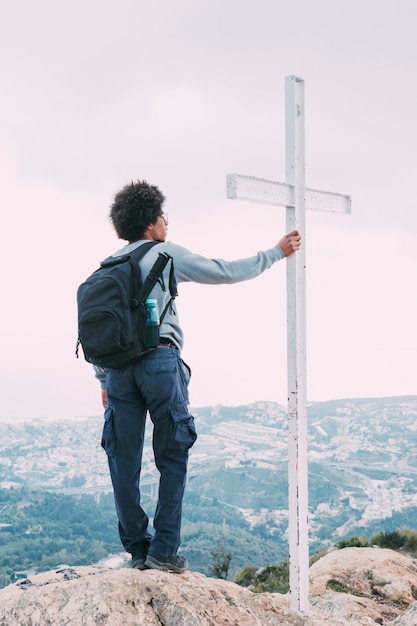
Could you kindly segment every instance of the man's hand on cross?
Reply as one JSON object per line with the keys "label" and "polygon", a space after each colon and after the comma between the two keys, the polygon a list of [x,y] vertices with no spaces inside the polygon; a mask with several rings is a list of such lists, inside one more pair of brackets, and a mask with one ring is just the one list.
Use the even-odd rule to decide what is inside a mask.
{"label": "man's hand on cross", "polygon": [[300,233],[296,230],[295,230],[285,235],[279,242],[278,245],[282,250],[285,257],[291,256],[294,252],[298,251],[301,246],[301,237]]}

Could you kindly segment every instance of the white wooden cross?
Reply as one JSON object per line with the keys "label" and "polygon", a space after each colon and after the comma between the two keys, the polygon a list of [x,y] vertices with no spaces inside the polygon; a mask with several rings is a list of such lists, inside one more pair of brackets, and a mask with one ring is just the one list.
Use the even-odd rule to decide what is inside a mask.
{"label": "white wooden cross", "polygon": [[287,232],[297,229],[302,237],[302,248],[287,259],[287,333],[288,355],[288,425],[289,431],[288,454],[289,504],[289,545],[291,610],[305,615],[309,611],[308,594],[309,560],[308,537],[308,474],[307,451],[306,336],[306,299],[305,278],[306,274],[305,251],[305,208],[344,214],[351,213],[351,200],[349,196],[305,188],[304,92],[304,81],[294,76],[287,76],[285,80],[286,106],[286,182],[282,183],[236,174],[227,174],[227,198],[286,207],[286,224]]}

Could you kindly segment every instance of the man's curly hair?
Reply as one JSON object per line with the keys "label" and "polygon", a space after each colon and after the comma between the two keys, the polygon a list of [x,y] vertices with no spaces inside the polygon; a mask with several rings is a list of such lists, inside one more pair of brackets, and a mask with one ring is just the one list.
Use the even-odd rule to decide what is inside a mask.
{"label": "man's curly hair", "polygon": [[142,238],[149,225],[156,223],[158,217],[162,215],[162,208],[165,198],[161,191],[155,186],[149,184],[145,181],[137,181],[126,185],[115,195],[113,204],[111,205],[110,218],[119,238],[132,242]]}

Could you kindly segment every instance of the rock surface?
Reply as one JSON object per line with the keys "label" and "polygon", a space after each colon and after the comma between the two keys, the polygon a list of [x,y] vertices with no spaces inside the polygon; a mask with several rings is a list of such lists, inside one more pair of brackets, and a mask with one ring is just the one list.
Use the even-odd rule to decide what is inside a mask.
{"label": "rock surface", "polygon": [[[336,615],[350,624],[392,624],[396,626],[416,626],[417,572],[417,560],[410,557],[391,550],[372,548],[349,548],[331,552],[310,567],[310,598],[312,607],[319,609],[329,616]],[[396,621],[402,615],[403,622]]]}
{"label": "rock surface", "polygon": [[366,548],[348,548],[328,553],[310,568],[310,610],[307,616],[291,613],[289,595],[268,593],[256,594],[231,582],[209,578],[195,572],[187,572],[180,576],[152,570],[141,571],[123,568],[77,567],[39,574],[0,590],[0,626],[91,626],[95,625],[120,626],[271,626],[279,625],[308,626],[346,626],[350,624],[379,624],[397,626],[417,626],[417,560],[389,550]]}

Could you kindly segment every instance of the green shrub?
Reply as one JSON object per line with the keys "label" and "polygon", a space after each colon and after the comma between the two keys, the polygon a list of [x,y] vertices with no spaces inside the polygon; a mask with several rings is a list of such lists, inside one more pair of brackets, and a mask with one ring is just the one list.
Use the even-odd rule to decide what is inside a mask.
{"label": "green shrub", "polygon": [[371,544],[380,546],[382,548],[386,548],[395,550],[399,550],[400,548],[404,547],[405,540],[401,533],[397,531],[384,531],[374,535],[371,539]]}
{"label": "green shrub", "polygon": [[239,585],[244,587],[248,587],[254,583],[255,579],[255,575],[258,568],[254,566],[248,564],[241,568],[234,578],[234,582]]}
{"label": "green shrub", "polygon": [[262,571],[256,576],[252,591],[259,593],[268,592],[286,594],[289,590],[289,561],[284,561],[275,566],[268,566],[262,569]]}
{"label": "green shrub", "polygon": [[339,549],[343,549],[349,547],[366,547],[369,545],[367,539],[364,537],[359,537],[355,536],[348,539],[341,540],[341,541],[336,544],[336,545]]}
{"label": "green shrub", "polygon": [[405,528],[401,533],[403,537],[404,541],[404,548],[406,552],[413,554],[417,553],[417,532],[409,528]]}
{"label": "green shrub", "polygon": [[339,581],[336,579],[329,579],[326,584],[326,588],[327,588],[340,593],[350,593],[350,589],[343,583]]}

